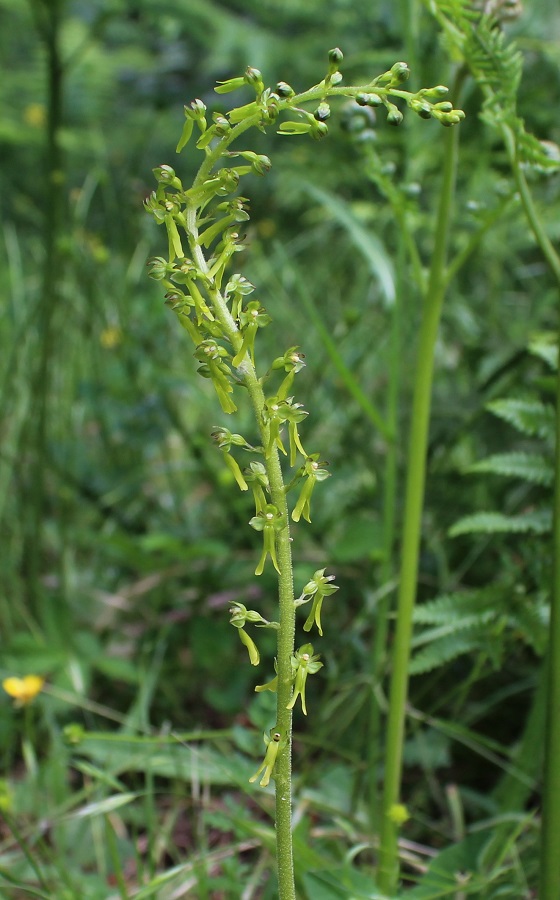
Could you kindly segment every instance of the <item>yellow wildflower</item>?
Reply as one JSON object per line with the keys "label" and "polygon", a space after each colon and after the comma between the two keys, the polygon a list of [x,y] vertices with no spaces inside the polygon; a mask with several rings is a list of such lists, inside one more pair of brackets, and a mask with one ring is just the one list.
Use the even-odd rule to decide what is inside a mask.
{"label": "yellow wildflower", "polygon": [[14,699],[16,706],[23,706],[32,701],[35,697],[42,689],[45,679],[36,675],[28,675],[23,678],[15,677],[10,677],[3,680],[2,686],[5,692]]}
{"label": "yellow wildflower", "polygon": [[34,128],[40,128],[44,126],[46,121],[46,114],[45,105],[38,103],[32,103],[25,107],[23,114],[24,122]]}

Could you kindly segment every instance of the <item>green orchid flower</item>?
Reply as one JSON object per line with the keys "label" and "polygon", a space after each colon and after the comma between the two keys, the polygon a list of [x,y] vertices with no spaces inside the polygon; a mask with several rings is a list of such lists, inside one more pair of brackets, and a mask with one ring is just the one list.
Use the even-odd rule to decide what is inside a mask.
{"label": "green orchid flower", "polygon": [[299,470],[298,476],[306,478],[291,516],[294,522],[299,522],[302,515],[306,521],[311,522],[310,513],[310,502],[312,493],[316,483],[324,480],[331,476],[325,467],[329,464],[325,462],[319,462],[319,454],[313,454],[307,457],[303,467]]}
{"label": "green orchid flower", "polygon": [[265,756],[262,763],[254,774],[249,780],[250,783],[254,783],[262,772],[264,773],[259,786],[264,787],[268,786],[274,770],[278,755],[287,746],[287,739],[280,731],[273,727],[270,731],[270,737],[266,733],[263,735],[266,748]]}
{"label": "green orchid flower", "polygon": [[266,504],[264,509],[251,519],[249,523],[255,530],[263,532],[263,550],[258,564],[255,570],[255,575],[261,575],[263,571],[267,556],[269,555],[276,571],[280,574],[276,553],[276,533],[284,527],[284,521],[276,506],[272,504]]}
{"label": "green orchid flower", "polygon": [[304,586],[301,596],[294,603],[296,607],[307,602],[312,598],[312,604],[310,612],[306,621],[303,627],[305,631],[310,631],[315,623],[320,635],[323,636],[323,632],[321,622],[321,615],[323,599],[339,590],[338,586],[331,584],[335,577],[334,575],[324,576],[325,568],[315,571],[311,580]]}
{"label": "green orchid flower", "polygon": [[300,696],[303,714],[307,715],[306,701],[305,696],[306,682],[309,674],[315,674],[324,665],[320,661],[320,654],[313,655],[313,646],[310,644],[304,644],[291,658],[292,670],[294,674],[294,685],[292,697],[286,708],[293,709],[299,696]]}

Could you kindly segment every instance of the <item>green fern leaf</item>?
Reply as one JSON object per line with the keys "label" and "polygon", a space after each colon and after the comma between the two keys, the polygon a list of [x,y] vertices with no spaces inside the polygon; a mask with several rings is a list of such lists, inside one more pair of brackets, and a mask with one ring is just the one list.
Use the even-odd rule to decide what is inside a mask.
{"label": "green fern leaf", "polygon": [[488,652],[495,658],[500,648],[495,640],[490,641],[482,629],[475,629],[470,633],[452,635],[443,640],[432,643],[413,656],[409,668],[409,673],[413,675],[426,673],[447,663],[462,655],[473,653]]}
{"label": "green fern leaf", "polygon": [[553,371],[557,371],[559,361],[558,338],[554,332],[541,332],[533,335],[528,345],[529,352],[546,362]]}
{"label": "green fern leaf", "polygon": [[517,141],[517,151],[521,164],[543,174],[551,174],[560,170],[560,149],[553,141],[542,141],[526,131],[522,119],[516,119],[514,125]]}
{"label": "green fern leaf", "polygon": [[506,477],[516,477],[537,484],[548,486],[553,483],[554,474],[553,467],[545,457],[539,454],[534,454],[519,452],[512,452],[503,454],[496,454],[471,465],[465,471],[469,473],[491,473]]}
{"label": "green fern leaf", "polygon": [[491,591],[488,596],[482,591],[467,591],[437,596],[432,600],[416,605],[414,612],[414,623],[437,625],[461,620],[465,617],[475,615],[486,608],[495,606],[495,591]]}
{"label": "green fern leaf", "polygon": [[523,597],[521,602],[508,614],[508,624],[514,635],[530,646],[540,656],[544,655],[548,643],[549,623],[549,607],[544,597],[534,599],[530,597]]}
{"label": "green fern leaf", "polygon": [[482,89],[490,89],[490,93],[486,92],[484,114],[499,115],[502,120],[515,110],[516,98],[522,72],[522,57],[514,43],[507,43],[505,35],[493,17],[483,15],[475,27],[471,26],[467,32],[464,48],[465,59],[473,75]]}
{"label": "green fern leaf", "polygon": [[496,416],[506,421],[522,433],[531,436],[538,436],[542,438],[553,438],[555,425],[555,413],[553,407],[536,400],[506,399],[498,399],[487,404],[486,408]]}
{"label": "green fern leaf", "polygon": [[549,532],[552,527],[552,513],[550,509],[542,509],[514,516],[510,516],[496,512],[482,512],[463,517],[448,530],[449,537],[456,537],[460,535],[474,533],[526,533],[543,534]]}
{"label": "green fern leaf", "polygon": [[466,615],[436,627],[424,629],[415,636],[412,641],[412,647],[418,647],[445,639],[460,632],[479,627],[491,621],[496,618],[496,614],[494,610],[487,610],[481,613],[474,613],[470,615]]}

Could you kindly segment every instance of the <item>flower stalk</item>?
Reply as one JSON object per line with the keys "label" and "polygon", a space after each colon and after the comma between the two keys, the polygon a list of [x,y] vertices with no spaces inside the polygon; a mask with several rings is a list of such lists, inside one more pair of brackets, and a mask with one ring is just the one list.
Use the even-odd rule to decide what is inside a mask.
{"label": "flower stalk", "polygon": [[[271,690],[277,693],[276,723],[265,738],[265,759],[251,780],[265,786],[275,780],[278,893],[280,900],[296,899],[291,829],[292,714],[298,700],[307,715],[306,681],[323,666],[310,643],[295,651],[296,608],[312,597],[312,606],[303,630],[316,626],[322,636],[322,600],[337,589],[319,569],[296,602],[294,594],[290,522],[311,521],[311,502],[316,486],[330,475],[317,453],[307,454],[298,428],[309,415],[291,394],[296,376],[305,365],[298,347],[291,347],[260,372],[257,335],[272,319],[257,300],[245,300],[255,288],[241,273],[228,274],[236,253],[244,248],[238,228],[248,220],[247,201],[237,193],[240,180],[248,174],[264,176],[271,167],[270,159],[249,149],[229,150],[249,129],[274,126],[281,135],[307,135],[318,141],[327,135],[330,112],[329,98],[339,96],[385,107],[388,121],[396,126],[403,118],[394,101],[400,101],[423,118],[432,116],[446,126],[456,124],[465,114],[441,101],[441,88],[425,89],[414,94],[401,88],[409,74],[407,64],[400,63],[363,85],[341,86],[342,52],[337,48],[329,52],[327,73],[319,83],[299,95],[284,81],[273,90],[265,87],[260,71],[249,67],[243,75],[221,82],[215,90],[224,95],[243,87],[253,89],[256,98],[241,106],[209,116],[206,105],[198,99],[185,108],[185,121],[176,152],[181,152],[196,136],[196,148],[204,157],[192,185],[186,189],[171,166],[163,165],[154,169],[157,187],[144,204],[157,223],[165,226],[169,258],[157,257],[149,261],[149,274],[166,288],[165,302],[175,313],[193,343],[199,374],[212,383],[223,413],[235,413],[244,388],[251,404],[258,438],[254,444],[218,425],[212,434],[240,491],[252,490],[256,510],[248,525],[262,534],[262,551],[254,573],[260,577],[269,559],[278,577],[278,622],[268,622],[256,611],[235,603],[231,610],[231,622],[248,652],[251,665],[261,662],[258,647],[244,626],[271,627],[277,631],[276,678],[255,690]],[[231,449],[257,454],[261,458],[242,471]],[[288,490],[299,483],[300,493],[290,512],[287,497]],[[286,484],[280,456],[295,473]],[[264,393],[267,379],[279,380],[275,391]],[[288,451],[282,439],[287,430]],[[278,124],[280,114],[289,116]]]}

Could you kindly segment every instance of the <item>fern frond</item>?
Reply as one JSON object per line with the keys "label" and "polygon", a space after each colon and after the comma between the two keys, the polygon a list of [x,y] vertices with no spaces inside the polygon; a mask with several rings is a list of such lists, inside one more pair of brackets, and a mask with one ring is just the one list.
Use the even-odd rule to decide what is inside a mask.
{"label": "fern frond", "polygon": [[521,641],[531,647],[539,655],[543,654],[547,644],[548,620],[548,606],[544,594],[535,597],[519,594],[508,582],[477,591],[461,591],[439,596],[416,607],[414,614],[415,624],[435,626],[421,629],[414,637],[413,644],[416,649],[410,669],[411,674],[418,674],[430,671],[468,653],[486,653],[495,664],[505,649],[508,640]]}
{"label": "fern frond", "polygon": [[559,362],[558,336],[553,332],[550,331],[546,332],[540,332],[532,335],[531,339],[528,345],[529,352],[546,362],[553,371],[557,371]]}
{"label": "fern frond", "polygon": [[447,663],[462,655],[473,653],[486,652],[495,659],[501,649],[494,634],[489,640],[488,630],[482,626],[467,633],[450,635],[443,640],[438,640],[425,647],[412,658],[409,669],[411,675],[426,673]]}
{"label": "fern frond", "polygon": [[544,655],[548,643],[549,623],[549,606],[544,596],[535,598],[523,597],[510,612],[508,616],[508,625],[513,631],[513,636],[521,640],[532,648],[536,654],[540,656]]}
{"label": "fern frond", "polygon": [[520,452],[511,452],[503,454],[496,454],[473,464],[467,467],[464,471],[470,474],[475,473],[491,473],[506,477],[516,477],[532,483],[548,486],[553,483],[554,472],[553,467],[546,457],[540,454],[536,454]]}
{"label": "fern frond", "polygon": [[560,158],[558,146],[552,142],[540,140],[525,130],[524,121],[517,117],[513,125],[516,136],[517,154],[522,166],[532,169],[543,174],[551,174],[560,170]]}
{"label": "fern frond", "polygon": [[506,124],[514,133],[518,159],[522,165],[541,173],[548,174],[560,170],[560,150],[554,143],[541,141],[526,131],[524,122],[516,113],[516,97],[522,74],[523,58],[515,43],[507,40],[505,34],[496,18],[473,8],[466,0],[425,0],[427,6],[442,28],[445,43],[453,59],[467,65],[485,97],[480,117],[494,128]]}
{"label": "fern frond", "polygon": [[496,615],[495,610],[487,610],[481,613],[474,613],[470,615],[466,615],[436,627],[424,629],[415,636],[412,641],[412,647],[420,647],[424,645],[445,639],[460,632],[470,630],[481,627],[495,619]]}
{"label": "fern frond", "polygon": [[429,601],[416,605],[413,616],[415,623],[435,625],[461,620],[465,617],[469,617],[477,614],[489,607],[495,606],[496,592],[493,590],[488,592],[478,591],[470,591],[456,592],[439,596]]}
{"label": "fern frond", "polygon": [[475,27],[469,26],[463,48],[465,60],[481,89],[489,89],[491,93],[487,93],[483,112],[491,112],[494,117],[499,109],[502,119],[509,117],[515,109],[517,92],[521,78],[523,59],[514,42],[508,43],[503,32],[494,18],[483,14]]}
{"label": "fern frond", "polygon": [[508,399],[500,399],[489,402],[486,406],[488,410],[498,417],[506,421],[522,433],[526,435],[552,439],[554,435],[555,423],[555,412],[552,406],[536,400]]}
{"label": "fern frond", "polygon": [[552,527],[552,509],[540,509],[514,516],[510,516],[496,512],[481,512],[461,518],[448,530],[449,537],[456,537],[464,534],[479,533],[528,533],[541,534],[548,533]]}

